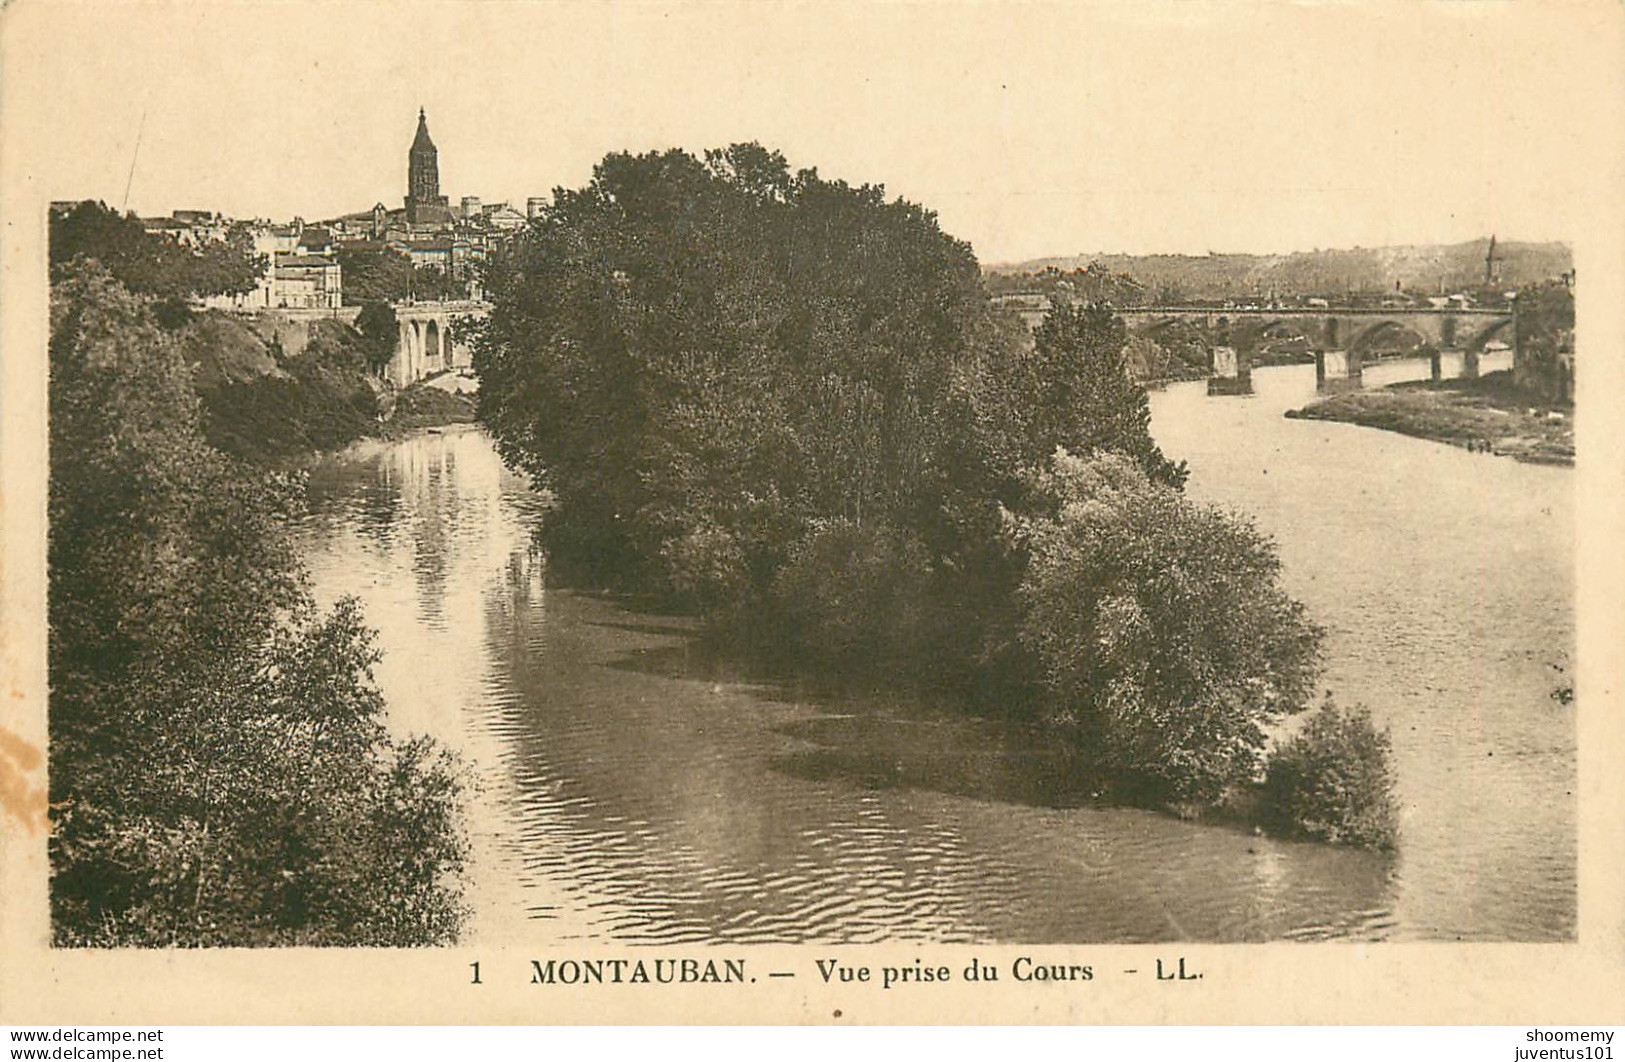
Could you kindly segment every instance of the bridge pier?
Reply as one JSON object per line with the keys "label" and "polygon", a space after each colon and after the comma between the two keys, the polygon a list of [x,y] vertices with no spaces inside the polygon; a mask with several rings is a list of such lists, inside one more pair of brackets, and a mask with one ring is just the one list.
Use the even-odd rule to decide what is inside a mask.
{"label": "bridge pier", "polygon": [[1316,378],[1317,391],[1323,393],[1333,393],[1362,389],[1362,356],[1355,351],[1317,350],[1315,354]]}
{"label": "bridge pier", "polygon": [[1235,348],[1227,346],[1213,346],[1210,352],[1210,376],[1207,383],[1207,393],[1211,396],[1228,396],[1249,395],[1253,393],[1250,365],[1247,358],[1239,353]]}
{"label": "bridge pier", "polygon": [[399,332],[395,354],[388,366],[386,373],[392,383],[398,387],[404,387],[422,376],[418,356],[418,335],[415,322],[404,319],[398,319]]}
{"label": "bridge pier", "polygon": [[1463,359],[1460,379],[1477,379],[1480,374],[1480,351],[1471,347],[1463,351]]}

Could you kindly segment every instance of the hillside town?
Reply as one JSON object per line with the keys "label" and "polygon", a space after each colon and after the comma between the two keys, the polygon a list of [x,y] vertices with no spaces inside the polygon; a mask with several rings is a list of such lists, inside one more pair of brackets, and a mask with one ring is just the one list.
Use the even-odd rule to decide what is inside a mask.
{"label": "hillside town", "polygon": [[[265,267],[253,289],[244,293],[213,295],[203,301],[208,308],[238,311],[279,310],[336,310],[377,298],[392,302],[439,298],[477,299],[480,295],[475,265],[544,207],[545,197],[529,197],[522,212],[508,202],[484,202],[480,196],[464,195],[455,206],[440,192],[438,150],[429,133],[426,112],[421,108],[415,136],[408,152],[407,193],[401,206],[392,209],[380,202],[368,209],[313,222],[297,216],[283,223],[264,218],[238,219],[204,209],[179,209],[166,216],[140,218],[146,231],[194,248],[224,242],[250,251]],[[71,211],[76,202],[52,203],[53,212]]]}

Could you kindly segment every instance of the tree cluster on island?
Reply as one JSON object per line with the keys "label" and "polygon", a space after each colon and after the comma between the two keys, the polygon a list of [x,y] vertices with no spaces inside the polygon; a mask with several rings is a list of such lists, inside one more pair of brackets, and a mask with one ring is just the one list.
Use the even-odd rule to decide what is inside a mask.
{"label": "tree cluster on island", "polygon": [[[1080,786],[1131,801],[1212,807],[1239,789],[1257,790],[1273,725],[1309,707],[1318,675],[1320,631],[1280,588],[1274,546],[1242,518],[1191,502],[1182,492],[1186,469],[1166,459],[1150,437],[1147,397],[1126,371],[1127,331],[1102,297],[1058,305],[1032,339],[990,304],[972,248],[942,232],[933,213],[870,186],[831,181],[753,143],[693,156],[681,151],[607,155],[586,187],[563,191],[485,270],[491,313],[474,336],[480,412],[505,458],[553,496],[543,531],[554,570],[569,579],[655,597],[700,613],[718,641],[795,672],[923,686],[977,711],[1010,714],[1047,729],[1075,755]],[[1384,761],[1363,801],[1391,800]]]}

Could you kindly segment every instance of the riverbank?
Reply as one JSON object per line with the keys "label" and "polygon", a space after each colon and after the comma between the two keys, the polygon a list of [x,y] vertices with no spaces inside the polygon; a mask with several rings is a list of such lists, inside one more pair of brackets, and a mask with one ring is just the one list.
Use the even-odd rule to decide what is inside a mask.
{"label": "riverbank", "polygon": [[1371,427],[1534,463],[1572,465],[1574,460],[1573,407],[1556,408],[1515,387],[1510,370],[1490,373],[1478,378],[1403,382],[1379,389],[1332,395],[1285,414],[1288,418],[1326,420]]}
{"label": "riverbank", "polygon": [[365,439],[400,440],[422,430],[473,422],[477,417],[472,397],[420,383],[399,391],[381,391],[375,383],[359,372],[328,366],[310,366],[297,369],[287,378],[269,377],[202,393],[210,442],[226,452],[262,464],[300,464],[314,455],[337,452],[356,441]]}
{"label": "riverbank", "polygon": [[178,339],[192,368],[194,389],[203,403],[205,433],[212,445],[235,456],[266,465],[300,464],[314,454],[337,452],[360,438],[399,439],[428,428],[473,422],[476,417],[472,379],[451,372],[398,390],[372,371],[372,352],[361,335],[340,320],[320,320],[308,333],[260,334],[254,321],[209,312],[185,328]]}
{"label": "riverbank", "polygon": [[427,429],[476,423],[477,419],[476,405],[472,394],[439,386],[429,380],[409,387],[399,392],[388,420],[382,424],[384,437],[397,439]]}

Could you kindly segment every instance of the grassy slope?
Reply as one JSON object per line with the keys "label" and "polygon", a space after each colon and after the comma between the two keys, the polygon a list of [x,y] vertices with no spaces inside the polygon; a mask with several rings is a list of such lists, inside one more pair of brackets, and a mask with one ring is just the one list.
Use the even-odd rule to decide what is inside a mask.
{"label": "grassy slope", "polygon": [[364,371],[367,351],[359,334],[340,321],[321,321],[305,350],[293,357],[281,356],[243,322],[225,315],[205,315],[188,327],[182,337],[196,366],[196,385],[205,407],[205,432],[212,443],[230,454],[260,462],[281,462],[319,451],[333,451],[364,437],[393,436],[426,426],[473,421],[474,409],[471,398],[420,385],[400,392],[389,420],[380,419],[379,384]]}

